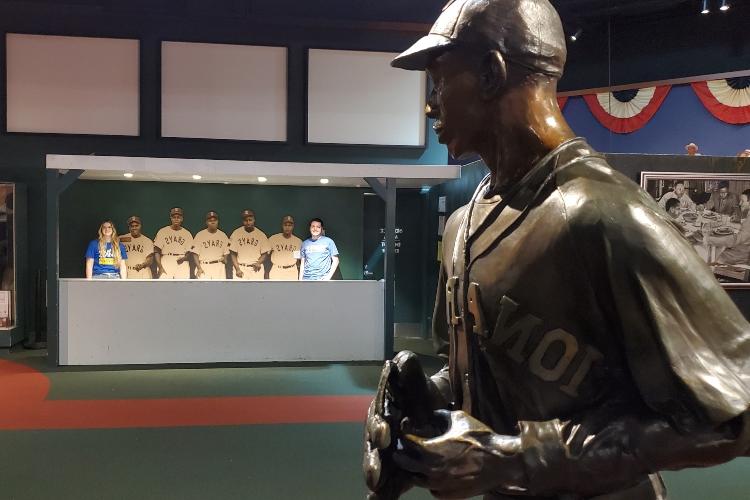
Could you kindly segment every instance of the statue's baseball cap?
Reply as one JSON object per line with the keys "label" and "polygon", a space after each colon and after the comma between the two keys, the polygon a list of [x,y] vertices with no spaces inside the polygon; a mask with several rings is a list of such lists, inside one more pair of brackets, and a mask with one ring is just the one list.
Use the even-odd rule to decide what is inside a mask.
{"label": "statue's baseball cap", "polygon": [[558,14],[548,0],[450,0],[428,33],[390,63],[394,67],[410,70],[424,70],[431,60],[442,52],[457,46],[463,46],[489,50],[498,50],[506,59],[536,72],[558,78],[562,76],[567,53],[563,28]]}

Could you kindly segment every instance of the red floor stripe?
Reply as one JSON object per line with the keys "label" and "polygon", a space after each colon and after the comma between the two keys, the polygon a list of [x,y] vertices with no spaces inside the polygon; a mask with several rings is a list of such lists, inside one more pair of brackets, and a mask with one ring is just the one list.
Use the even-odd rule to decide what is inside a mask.
{"label": "red floor stripe", "polygon": [[49,380],[41,373],[24,365],[0,359],[0,430],[58,429],[131,428],[270,424],[363,422],[372,395],[345,396],[281,396],[259,397],[216,397],[188,398],[45,401],[49,388]]}

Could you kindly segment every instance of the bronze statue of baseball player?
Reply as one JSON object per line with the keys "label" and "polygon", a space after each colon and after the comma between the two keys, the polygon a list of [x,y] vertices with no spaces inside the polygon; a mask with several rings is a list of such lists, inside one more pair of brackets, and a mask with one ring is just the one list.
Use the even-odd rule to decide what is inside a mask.
{"label": "bronze statue of baseball player", "polygon": [[749,453],[750,435],[750,326],[708,269],[654,201],[633,182],[611,168],[605,159],[569,129],[556,103],[556,85],[567,57],[561,20],[547,0],[454,0],[447,5],[428,34],[392,62],[394,67],[427,71],[435,85],[426,107],[439,139],[454,157],[478,152],[491,171],[478,187],[469,204],[456,211],[446,224],[433,330],[446,367],[427,379],[414,355],[405,351],[386,363],[375,400],[371,404],[366,425],[364,469],[371,499],[393,499],[414,485],[427,488],[438,498],[512,498],[640,500],[666,497],[658,471],[718,464]]}

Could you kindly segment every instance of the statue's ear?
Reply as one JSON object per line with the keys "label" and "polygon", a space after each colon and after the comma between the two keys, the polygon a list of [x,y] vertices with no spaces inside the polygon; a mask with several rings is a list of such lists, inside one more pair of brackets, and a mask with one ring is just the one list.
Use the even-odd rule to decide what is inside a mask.
{"label": "statue's ear", "polygon": [[495,97],[505,85],[507,78],[507,67],[506,62],[501,53],[496,50],[491,50],[486,53],[482,60],[480,67],[480,90],[482,99],[490,99]]}

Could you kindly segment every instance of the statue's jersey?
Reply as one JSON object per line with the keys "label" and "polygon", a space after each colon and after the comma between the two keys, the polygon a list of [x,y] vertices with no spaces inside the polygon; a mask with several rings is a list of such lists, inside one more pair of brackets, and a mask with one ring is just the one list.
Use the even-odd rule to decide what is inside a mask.
{"label": "statue's jersey", "polygon": [[485,198],[487,182],[480,186],[471,203],[451,215],[444,233],[442,262],[433,327],[443,354],[448,356],[447,370],[455,409],[465,410],[501,434],[518,434],[519,422],[586,422],[584,430],[592,436],[580,446],[600,447],[597,431],[618,416],[652,414],[684,430],[720,424],[746,412],[750,406],[750,327],[706,265],[647,193],[613,169],[580,138],[565,143],[541,160],[506,198]]}
{"label": "statue's jersey", "polygon": [[148,257],[154,253],[154,245],[151,239],[142,234],[137,238],[127,235],[121,238],[121,242],[124,244],[128,254],[127,265],[127,279],[152,279],[151,269],[147,267],[139,270],[134,269],[136,265],[140,265],[144,263]]}

